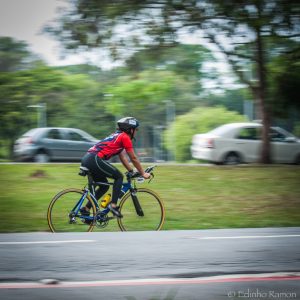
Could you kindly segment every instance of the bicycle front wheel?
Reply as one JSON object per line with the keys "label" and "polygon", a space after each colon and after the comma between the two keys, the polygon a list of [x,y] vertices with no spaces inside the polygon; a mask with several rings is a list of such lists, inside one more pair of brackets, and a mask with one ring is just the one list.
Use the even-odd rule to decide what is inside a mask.
{"label": "bicycle front wheel", "polygon": [[[158,195],[152,191],[148,189],[138,189],[133,197],[130,192],[125,195],[121,200],[120,205],[120,211],[124,217],[119,219],[118,220],[118,225],[122,231],[152,231],[159,230],[162,228],[165,218],[165,211],[164,206],[162,201]],[[136,196],[135,200],[133,198]],[[139,206],[139,209],[136,208]]]}
{"label": "bicycle front wheel", "polygon": [[79,208],[80,201],[84,195],[84,191],[77,189],[66,189],[57,194],[52,200],[49,205],[47,214],[47,218],[49,227],[52,232],[82,232],[87,231],[89,232],[93,230],[94,224],[93,219],[96,213],[96,209],[94,203],[88,195],[81,205],[85,205],[89,200],[92,205],[90,212],[89,220],[87,220],[87,217],[80,214]]}

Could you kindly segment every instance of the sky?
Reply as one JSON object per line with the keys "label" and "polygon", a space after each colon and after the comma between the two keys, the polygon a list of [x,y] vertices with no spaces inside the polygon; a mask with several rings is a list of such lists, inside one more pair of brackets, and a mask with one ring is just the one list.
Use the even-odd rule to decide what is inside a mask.
{"label": "sky", "polygon": [[[59,7],[67,7],[67,2],[63,0],[0,0],[0,36],[9,36],[19,40],[25,41],[29,46],[29,50],[37,54],[50,66],[67,65],[78,64],[88,62],[96,64],[104,69],[109,69],[115,65],[110,62],[102,59],[100,64],[96,55],[84,53],[75,55],[68,54],[64,60],[61,56],[62,48],[57,40],[45,33],[42,33],[43,26],[57,17]],[[232,86],[233,79],[228,66],[224,61],[224,59],[219,53],[215,52],[214,53],[218,61],[213,63],[207,63],[206,68],[208,73],[213,68],[217,68],[220,74],[220,79],[224,86]],[[210,80],[206,82],[206,88],[216,88],[221,84]],[[189,35],[186,39],[186,43],[193,43]],[[203,44],[203,41],[198,41],[198,43]]]}
{"label": "sky", "polygon": [[58,7],[65,7],[68,5],[62,0],[0,0],[0,36],[7,36],[14,37],[15,39],[24,41],[29,44],[29,50],[37,54],[50,65],[64,65],[83,62],[84,58],[78,55],[68,56],[68,59],[60,59],[60,55],[59,51],[60,47],[59,43],[50,36],[41,32],[44,25],[55,18]]}

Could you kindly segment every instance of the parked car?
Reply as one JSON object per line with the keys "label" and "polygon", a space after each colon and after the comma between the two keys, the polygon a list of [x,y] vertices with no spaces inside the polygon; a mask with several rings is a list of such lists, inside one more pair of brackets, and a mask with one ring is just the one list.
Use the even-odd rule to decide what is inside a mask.
{"label": "parked car", "polygon": [[58,128],[37,128],[30,130],[17,139],[14,145],[14,156],[16,161],[23,161],[32,160],[36,162],[47,162],[52,160],[59,161],[76,161],[80,160],[86,151],[97,142],[97,139],[82,130],[73,128]]}
{"label": "parked car", "polygon": [[[258,123],[231,123],[219,127],[205,134],[197,134],[193,136],[191,150],[193,158],[209,161],[215,163],[232,164],[258,162],[260,156],[262,144],[261,136],[262,124]],[[295,163],[300,164],[300,140],[290,133],[283,129],[278,127],[271,127],[270,131],[271,153],[272,163]]]}

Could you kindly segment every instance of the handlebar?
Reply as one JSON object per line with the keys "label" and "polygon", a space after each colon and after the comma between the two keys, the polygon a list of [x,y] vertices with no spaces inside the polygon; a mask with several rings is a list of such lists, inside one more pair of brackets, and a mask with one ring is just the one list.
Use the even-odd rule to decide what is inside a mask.
{"label": "handlebar", "polygon": [[[142,178],[143,180],[143,178],[139,172],[134,172],[135,171],[131,172],[126,172],[125,174],[127,178],[127,180],[133,179],[135,178],[139,179],[137,178]],[[154,176],[153,171],[152,173],[153,169],[157,166],[154,165],[152,166],[150,166],[145,169],[145,173],[150,173],[152,178],[151,177],[149,183]]]}
{"label": "handlebar", "polygon": [[145,173],[150,173],[151,175],[152,170],[157,166],[155,165],[148,167],[145,169]]}

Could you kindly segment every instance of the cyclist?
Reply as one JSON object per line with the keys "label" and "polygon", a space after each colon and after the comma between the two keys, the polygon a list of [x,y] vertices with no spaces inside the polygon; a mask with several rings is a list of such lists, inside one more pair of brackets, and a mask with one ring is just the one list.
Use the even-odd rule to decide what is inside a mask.
{"label": "cyclist", "polygon": [[[108,206],[112,213],[120,219],[122,216],[117,205],[123,181],[123,174],[114,166],[107,161],[113,156],[118,155],[123,165],[129,172],[133,172],[132,167],[127,157],[127,154],[134,166],[144,179],[150,178],[150,173],[145,173],[133,149],[132,140],[135,136],[139,126],[138,120],[132,117],[125,117],[117,121],[118,128],[116,132],[98,142],[92,147],[87,152],[82,159],[81,165],[89,169],[94,180],[95,181],[108,182],[107,178],[111,178],[114,179],[111,202]],[[97,187],[95,194],[97,200],[105,194],[110,187],[107,185],[102,185]],[[83,215],[90,215],[91,202],[88,202],[87,205],[80,210]]]}

